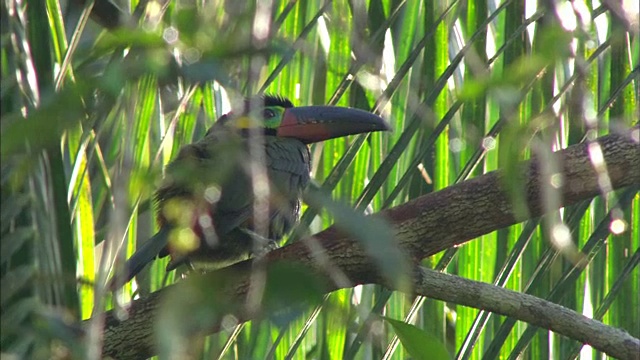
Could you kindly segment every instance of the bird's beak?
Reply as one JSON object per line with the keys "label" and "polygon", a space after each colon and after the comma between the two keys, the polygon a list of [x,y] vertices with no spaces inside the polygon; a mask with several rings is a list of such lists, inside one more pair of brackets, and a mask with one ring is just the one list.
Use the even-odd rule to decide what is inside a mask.
{"label": "bird's beak", "polygon": [[305,106],[301,107],[294,107],[286,109],[283,119],[277,130],[277,135],[283,137],[290,137],[298,139],[307,144],[353,134],[357,134],[375,131],[385,131],[390,130],[390,126],[380,117],[374,114],[359,109],[329,106]]}

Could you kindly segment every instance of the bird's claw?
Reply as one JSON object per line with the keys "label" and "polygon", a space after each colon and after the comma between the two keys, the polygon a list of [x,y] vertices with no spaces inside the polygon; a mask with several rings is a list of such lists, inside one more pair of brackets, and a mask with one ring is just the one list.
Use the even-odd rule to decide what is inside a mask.
{"label": "bird's claw", "polygon": [[247,229],[242,229],[246,234],[250,235],[254,243],[252,253],[253,257],[261,257],[265,255],[269,252],[278,249],[279,247],[278,243],[275,240],[264,237],[252,231]]}
{"label": "bird's claw", "polygon": [[257,244],[257,245],[254,249],[253,253],[254,257],[261,257],[265,255],[271,251],[278,249],[279,247],[278,243],[276,241],[268,239],[262,239],[266,241],[267,242],[261,241],[262,244]]}

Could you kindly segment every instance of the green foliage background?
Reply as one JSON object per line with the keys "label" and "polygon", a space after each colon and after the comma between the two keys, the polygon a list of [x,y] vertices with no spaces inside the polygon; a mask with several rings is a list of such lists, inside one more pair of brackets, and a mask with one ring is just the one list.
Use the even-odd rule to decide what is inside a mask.
{"label": "green foliage background", "polygon": [[[127,257],[155,231],[149,199],[165,166],[181,146],[201,137],[216,118],[229,110],[228,99],[263,92],[289,97],[296,105],[325,104],[357,107],[383,115],[395,128],[389,133],[332,140],[312,146],[314,180],[358,211],[374,212],[502,167],[516,178],[516,162],[628,127],[638,122],[639,36],[637,7],[626,14],[595,2],[465,1],[225,1],[118,1],[123,13],[118,17],[107,10],[98,23],[88,19],[91,10],[102,12],[105,1],[66,3],[54,0],[8,0],[2,3],[1,210],[2,351],[23,358],[93,358],[100,346],[95,336],[78,337],[77,321],[111,308],[115,300],[103,288],[120,247]],[[568,358],[578,355],[582,345],[543,330],[469,308],[403,295],[375,286],[361,286],[328,294],[320,308],[305,308],[295,318],[265,320],[238,326],[208,337],[197,348],[203,358],[297,358],[370,359],[433,356],[465,358]],[[640,336],[639,285],[640,199],[637,188],[605,195],[539,219],[531,219],[425,260],[423,265],[546,298]],[[144,295],[174,281],[173,273],[166,277],[161,259],[125,289],[120,301],[126,302],[136,293]],[[574,243],[591,262],[580,270],[551,243],[552,225],[565,224]],[[316,232],[332,224],[331,215],[306,212],[301,221]],[[507,186],[517,206],[523,199],[516,182]],[[125,26],[109,31],[103,28],[119,18]],[[582,348],[581,358],[601,358],[598,353]],[[609,229],[621,224],[627,229],[615,236]]]}

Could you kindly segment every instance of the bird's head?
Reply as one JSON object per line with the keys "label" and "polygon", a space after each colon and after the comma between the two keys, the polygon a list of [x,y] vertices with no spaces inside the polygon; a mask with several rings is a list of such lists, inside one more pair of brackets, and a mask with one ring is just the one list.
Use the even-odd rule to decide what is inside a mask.
{"label": "bird's head", "polygon": [[252,130],[258,131],[262,130],[266,136],[273,136],[297,139],[306,144],[344,136],[369,132],[390,130],[390,126],[379,116],[359,109],[330,106],[310,106],[294,107],[289,99],[273,96],[265,96],[254,101],[250,100],[245,101],[244,108],[240,112],[233,111],[221,117],[210,130],[208,134],[214,132],[222,127],[248,133]]}

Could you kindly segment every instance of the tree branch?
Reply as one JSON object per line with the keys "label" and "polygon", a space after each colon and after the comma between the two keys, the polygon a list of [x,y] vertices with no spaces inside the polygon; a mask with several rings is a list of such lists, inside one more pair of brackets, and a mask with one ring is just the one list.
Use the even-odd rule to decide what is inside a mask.
{"label": "tree branch", "polygon": [[534,296],[517,292],[488,284],[467,279],[457,276],[438,272],[430,269],[419,268],[414,279],[415,293],[427,297],[489,311],[495,313],[516,318],[536,326],[550,330],[589,345],[618,359],[637,359],[640,354],[640,341],[622,330],[604,324],[599,321],[588,318],[570,309]]}
{"label": "tree branch", "polygon": [[[514,175],[496,171],[418,198],[395,208],[374,215],[383,217],[393,224],[398,245],[414,259],[419,260],[492,231],[595,197],[603,191],[602,174],[594,170],[595,144],[600,146],[611,189],[640,185],[640,168],[639,127],[634,127],[625,133],[606,136],[591,144],[574,145],[544,159],[543,165],[554,163],[563,178],[563,185],[558,191],[559,197],[552,208],[542,200],[549,178],[539,162],[532,160],[522,164],[522,179],[528,213],[524,216],[515,214],[511,199],[505,190],[505,177],[513,181]],[[231,314],[239,321],[252,320],[265,313],[251,304],[248,298],[252,277],[256,274],[255,262],[246,261],[200,276],[193,276],[178,284],[169,286],[131,304],[127,319],[120,321],[112,310],[104,314],[105,325],[103,354],[120,359],[135,359],[150,356],[158,351],[157,342],[162,346],[180,345],[179,339],[167,339],[153,332],[161,328],[169,320],[202,319],[193,314],[195,306],[206,307],[210,316],[204,328],[180,330],[186,333],[219,331],[224,315]],[[578,324],[615,332],[615,338],[582,332],[569,326],[560,326],[548,321],[551,309],[566,318],[569,310],[534,297],[455,277],[419,269],[413,279],[412,291],[440,299],[455,302],[463,291],[477,298],[478,302],[460,302],[465,305],[497,312],[552,330],[593,346],[615,357],[631,358],[640,352],[640,341],[623,332],[573,313],[573,321]],[[284,262],[298,264],[317,275],[322,293],[358,284],[380,284],[400,290],[407,289],[384,278],[375,263],[367,255],[359,242],[333,226],[307,241],[301,241],[269,253],[257,267],[270,269]],[[502,301],[502,296],[517,297],[516,306],[509,311],[499,309],[491,304]],[[182,307],[172,307],[171,313],[159,312],[161,298],[168,303],[179,301]],[[442,279],[441,285],[430,284],[429,279]],[[293,304],[280,304],[280,309]]]}

